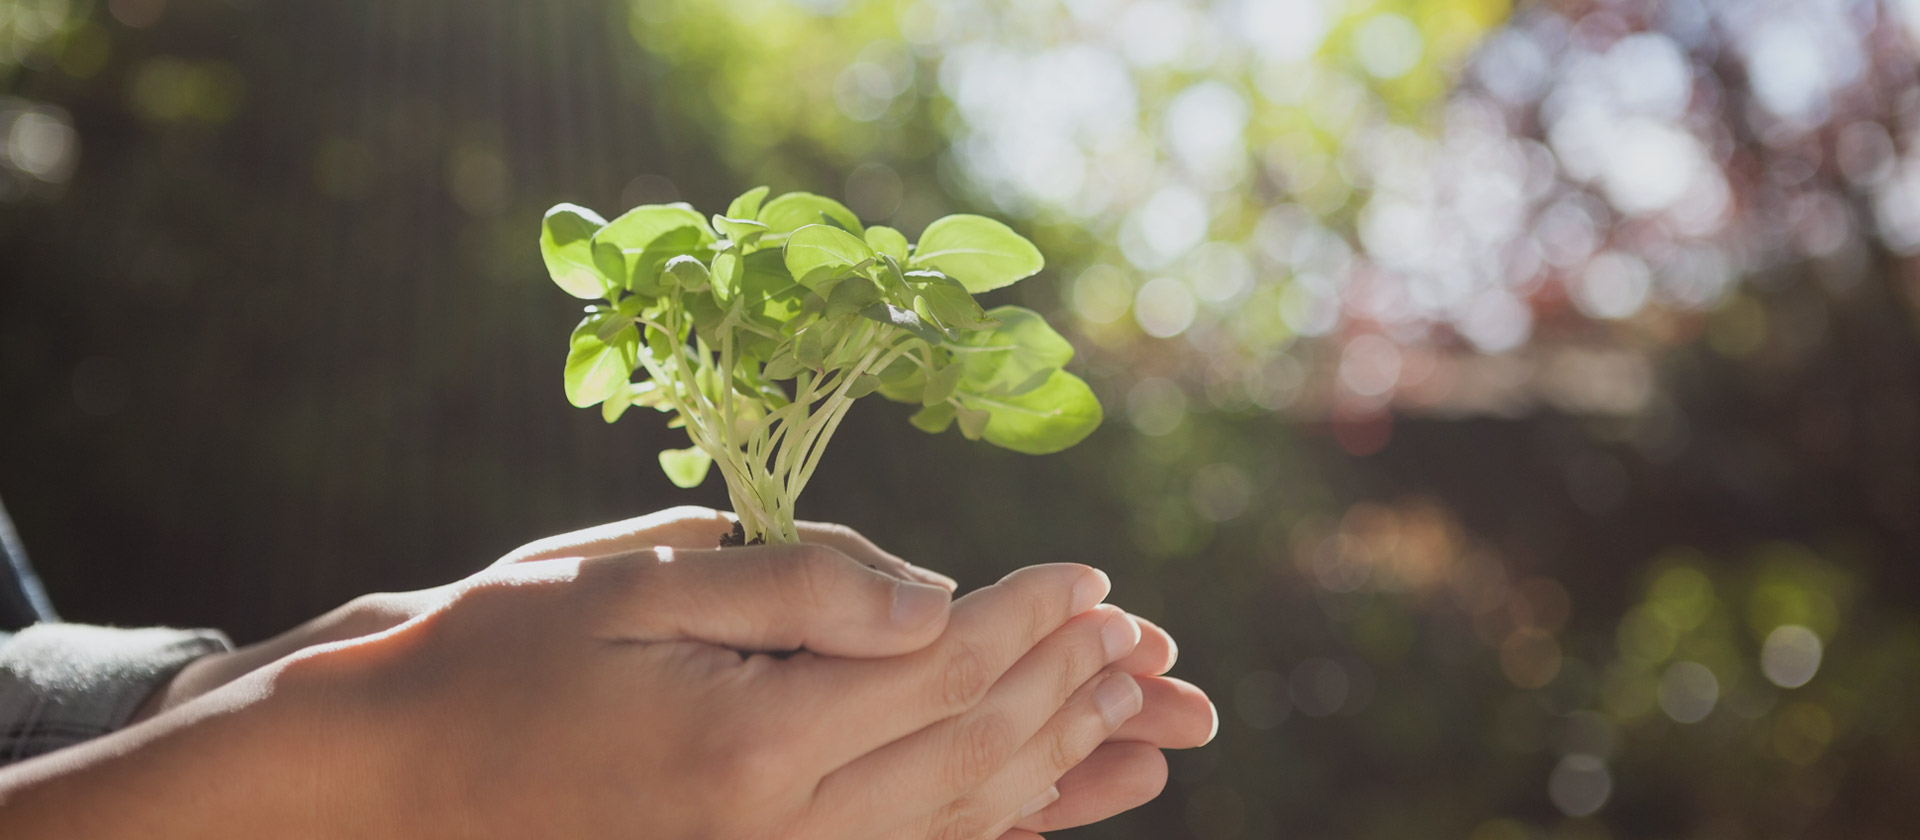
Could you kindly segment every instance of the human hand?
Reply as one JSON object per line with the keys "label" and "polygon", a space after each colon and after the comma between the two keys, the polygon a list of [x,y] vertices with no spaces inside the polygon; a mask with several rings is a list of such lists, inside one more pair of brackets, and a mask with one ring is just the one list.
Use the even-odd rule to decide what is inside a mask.
{"label": "human hand", "polygon": [[[1182,682],[1157,677],[1173,663],[1174,648],[1170,637],[1153,624],[1135,618],[1141,644],[1115,669],[1144,676],[1138,681],[1145,695],[1145,709],[1081,766],[1059,779],[1060,800],[1021,821],[1022,828],[1046,830],[1093,822],[1150,800],[1164,784],[1165,765],[1156,748],[1194,747],[1211,737],[1215,714],[1203,694]],[[447,597],[447,587],[422,592],[367,596],[271,641],[216,659],[203,660],[176,680],[167,697],[175,704],[300,648],[376,633],[431,610]],[[496,566],[582,556],[603,556],[662,546],[692,549],[712,547],[732,523],[718,512],[702,508],[681,508],[542,540],[511,553]],[[931,582],[952,589],[952,581],[894,558],[844,526],[801,523],[803,540],[837,547],[861,563],[904,580]],[[1028,784],[1038,793],[1047,786]]]}
{"label": "human hand", "polygon": [[[1088,611],[1105,593],[1104,575],[1066,564],[1024,569],[946,609],[945,591],[882,576],[827,548],[772,546],[721,551],[660,549],[645,555],[538,560],[496,566],[449,594],[444,606],[382,634],[297,655],[280,681],[337,698],[341,721],[360,722],[335,752],[371,783],[339,801],[367,803],[357,829],[408,824],[411,835],[447,830],[504,836],[977,837],[1023,805],[1087,754],[1139,708],[1142,692],[1126,674],[1094,675],[1134,649],[1134,624],[1112,608]],[[786,660],[736,651],[803,649]]]}
{"label": "human hand", "polygon": [[[1056,780],[1057,801],[1044,803],[1045,787],[1033,787],[1042,810],[1019,818],[1017,828],[1007,829],[1001,840],[1030,840],[1040,833],[1094,823],[1146,803],[1162,792],[1168,769],[1160,750],[1192,748],[1209,743],[1217,730],[1218,714],[1203,691],[1184,681],[1164,676],[1177,661],[1177,646],[1167,632],[1144,618],[1129,616],[1139,630],[1139,641],[1133,652],[1109,668],[1135,676],[1144,693],[1143,709],[1084,760]],[[731,519],[717,510],[688,506],[532,542],[502,559],[502,563],[637,550],[658,544],[686,548],[706,548],[731,526]],[[869,566],[904,579],[936,583],[952,590],[951,579],[915,566],[883,550],[852,529],[835,523],[799,522],[800,533],[804,542],[830,546]]]}

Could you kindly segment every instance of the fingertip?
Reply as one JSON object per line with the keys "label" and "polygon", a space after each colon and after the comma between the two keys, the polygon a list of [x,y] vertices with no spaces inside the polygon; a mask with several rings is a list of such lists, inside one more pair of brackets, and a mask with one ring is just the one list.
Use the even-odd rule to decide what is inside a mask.
{"label": "fingertip", "polygon": [[896,581],[894,585],[890,616],[891,624],[895,630],[910,632],[924,630],[945,616],[951,603],[951,591],[939,586],[905,581]]}
{"label": "fingertip", "polygon": [[957,592],[958,582],[950,577],[924,568],[908,564],[907,567],[911,574],[923,582],[938,586],[945,589],[949,594]]}
{"label": "fingertip", "polygon": [[1111,590],[1111,580],[1106,573],[1096,568],[1089,568],[1089,574],[1085,574],[1074,585],[1072,596],[1072,612],[1077,615],[1090,609],[1102,602]]}

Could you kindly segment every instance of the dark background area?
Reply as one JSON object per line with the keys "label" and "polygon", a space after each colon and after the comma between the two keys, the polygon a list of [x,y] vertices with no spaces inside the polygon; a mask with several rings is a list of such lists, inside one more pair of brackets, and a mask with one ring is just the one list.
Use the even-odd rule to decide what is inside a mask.
{"label": "dark background area", "polygon": [[[1195,407],[1172,431],[1143,432],[1134,379],[1145,369],[1202,393],[1205,350],[1159,339],[1083,348],[1083,365],[1111,420],[1081,447],[1039,460],[914,431],[894,404],[858,405],[800,507],[803,517],[846,522],[903,556],[977,586],[1025,564],[1072,559],[1110,570],[1118,603],[1165,624],[1182,643],[1180,675],[1209,690],[1223,714],[1216,744],[1175,758],[1169,792],[1141,811],[1073,837],[1890,838],[1920,833],[1907,799],[1919,781],[1920,350],[1914,260],[1863,233],[1841,259],[1768,252],[1747,262],[1735,301],[1703,314],[1665,318],[1628,338],[1582,323],[1539,329],[1518,356],[1558,344],[1627,347],[1645,361],[1656,394],[1641,411],[1610,416],[1535,405],[1506,416],[1377,406],[1358,417],[1336,402],[1277,410]],[[558,374],[577,305],[546,282],[534,243],[542,210],[562,200],[602,209],[677,199],[709,211],[756,182],[838,195],[862,160],[886,160],[911,200],[885,220],[909,229],[946,209],[1000,213],[954,175],[937,131],[952,109],[930,91],[859,153],[793,128],[772,152],[748,152],[700,91],[718,91],[709,56],[648,49],[647,16],[608,2],[120,2],[80,12],[0,89],[63,116],[78,140],[70,176],[41,182],[13,172],[0,214],[0,491],[64,618],[96,623],[220,626],[242,642],[263,638],[365,592],[426,587],[466,575],[527,540],[680,503],[726,505],[719,483],[678,492],[657,473],[654,452],[685,443],[648,414],[613,425],[564,404]],[[1026,221],[1055,268],[1001,298],[1066,314],[1078,265],[1097,257],[1101,236],[1044,215]],[[1814,681],[1792,689],[1762,677],[1759,659],[1774,625],[1811,626],[1826,644]],[[1720,682],[1705,719],[1682,724],[1659,698],[1680,662],[1704,662]],[[1875,93],[1890,124],[1913,118],[1911,70]],[[1748,137],[1727,167],[1760,173],[1793,151]],[[1327,338],[1283,350],[1322,379],[1339,361]],[[1604,807],[1577,808],[1593,767],[1605,767]],[[1728,342],[1757,311],[1763,328],[1739,353]],[[1712,66],[1732,92],[1745,83],[1730,60]],[[1812,180],[1841,184],[1829,156]],[[1765,215],[1760,192],[1737,212]]]}

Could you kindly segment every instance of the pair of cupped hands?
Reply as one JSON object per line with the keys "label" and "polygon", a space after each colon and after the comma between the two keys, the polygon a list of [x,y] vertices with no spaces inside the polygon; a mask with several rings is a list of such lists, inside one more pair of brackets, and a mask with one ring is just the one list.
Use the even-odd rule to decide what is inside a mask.
{"label": "pair of cupped hands", "polygon": [[[800,545],[713,549],[732,521],[710,508],[679,508],[531,543],[470,578],[422,592],[368,595],[271,641],[194,662],[149,702],[122,753],[190,746],[199,728],[202,756],[228,756],[264,741],[297,758],[215,783],[237,787],[237,802],[213,805],[215,836],[286,836],[297,823],[320,835],[367,837],[790,838],[797,840],[1031,840],[1043,832],[1095,822],[1144,803],[1161,792],[1167,772],[1161,749],[1201,746],[1216,730],[1215,710],[1200,689],[1163,675],[1175,661],[1176,645],[1159,626],[1102,603],[1110,586],[1103,572],[1071,562],[1028,567],[954,601],[955,582],[896,558],[842,526],[802,523]],[[280,816],[251,826],[256,809]],[[163,782],[150,797],[172,798]]]}

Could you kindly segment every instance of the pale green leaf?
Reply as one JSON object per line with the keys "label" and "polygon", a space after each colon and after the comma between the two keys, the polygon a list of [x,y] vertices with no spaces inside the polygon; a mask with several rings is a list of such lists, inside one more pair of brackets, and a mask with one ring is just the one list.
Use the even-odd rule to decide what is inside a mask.
{"label": "pale green leaf", "polygon": [[921,400],[924,405],[933,405],[947,401],[955,392],[965,370],[964,366],[956,361],[936,370],[927,377],[925,389],[921,396]]}
{"label": "pale green leaf", "polygon": [[549,209],[543,221],[540,244],[543,259],[553,281],[568,294],[580,299],[599,299],[609,294],[609,281],[595,265],[592,247],[594,235],[606,225],[606,221],[592,210],[570,204],[561,204]]}
{"label": "pale green leaf", "polygon": [[924,407],[909,418],[910,422],[917,428],[932,434],[942,433],[953,423],[957,411],[951,402],[944,402],[931,406]]}
{"label": "pale green leaf", "polygon": [[921,319],[917,313],[889,304],[877,303],[862,310],[860,314],[869,319],[885,325],[892,326],[906,331],[930,344],[937,345],[944,339],[939,331]]}
{"label": "pale green leaf", "polygon": [[1032,243],[1002,223],[982,216],[961,214],[948,216],[934,222],[924,231],[909,262],[911,268],[934,268],[960,281],[967,291],[976,294],[1010,285],[1036,273],[1044,267],[1044,258]]}
{"label": "pale green leaf", "polygon": [[763,201],[770,191],[768,186],[758,186],[742,194],[731,202],[725,215],[731,218],[748,220],[757,218]]}
{"label": "pale green leaf", "polygon": [[[847,231],[858,237],[865,232],[856,215],[838,201],[806,192],[792,192],[775,198],[760,209],[756,219],[768,226],[768,236],[788,234],[808,225],[820,224],[823,215],[837,222]],[[729,217],[743,218],[729,211]]]}
{"label": "pale green leaf", "polygon": [[697,447],[691,447],[684,449],[672,449],[660,451],[659,461],[664,473],[676,486],[689,489],[699,486],[704,480],[712,463],[711,457]]}
{"label": "pale green leaf", "polygon": [[966,375],[961,387],[963,391],[986,395],[1012,395],[1040,385],[1050,372],[1063,366],[1073,358],[1073,347],[1037,313],[1017,306],[1002,306],[988,312],[986,316],[998,322],[996,326],[962,335],[956,342],[955,354],[966,367]]}
{"label": "pale green leaf", "polygon": [[1057,369],[1038,387],[1016,396],[990,397],[962,393],[957,397],[963,407],[987,412],[990,416],[982,435],[989,442],[1007,449],[1027,454],[1048,454],[1065,449],[1081,441],[1099,425],[1103,415],[1099,402],[1085,382],[1072,374]]}
{"label": "pale green leaf", "polygon": [[843,272],[874,258],[874,253],[864,242],[850,233],[830,226],[816,224],[802,227],[793,232],[785,247],[784,260],[789,273],[797,282],[809,288],[816,288]]}
{"label": "pale green leaf", "polygon": [[585,408],[600,403],[617,390],[625,386],[637,363],[639,338],[637,330],[630,322],[614,332],[610,340],[602,340],[597,333],[610,316],[600,315],[584,319],[572,333],[564,375],[565,391],[570,403],[577,407]]}
{"label": "pale green leaf", "polygon": [[866,229],[863,240],[877,253],[891,256],[897,263],[905,263],[908,258],[908,240],[901,232],[891,227],[876,225]]}
{"label": "pale green leaf", "polygon": [[992,417],[989,411],[975,408],[970,408],[962,406],[957,411],[959,426],[964,437],[969,440],[980,440]]}
{"label": "pale green leaf", "polygon": [[692,227],[698,230],[710,241],[713,235],[705,217],[684,203],[661,205],[642,205],[629,210],[599,230],[594,236],[594,241],[609,243],[630,254],[646,249],[660,236],[677,228]]}

